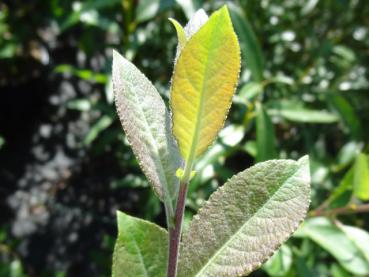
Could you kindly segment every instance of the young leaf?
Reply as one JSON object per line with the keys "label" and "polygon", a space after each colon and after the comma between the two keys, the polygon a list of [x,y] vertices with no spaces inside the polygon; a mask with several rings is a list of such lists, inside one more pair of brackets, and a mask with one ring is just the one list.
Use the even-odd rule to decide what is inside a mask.
{"label": "young leaf", "polygon": [[261,104],[257,104],[256,129],[257,156],[256,158],[257,162],[263,161],[276,158],[277,156],[276,148],[275,143],[276,139],[275,136],[274,127],[269,116],[262,106]]}
{"label": "young leaf", "polygon": [[[319,245],[337,259],[342,266],[348,271],[356,275],[365,275],[369,274],[369,261],[366,252],[362,247],[357,245],[360,239],[356,238],[356,243],[343,231],[332,223],[327,218],[319,217],[306,220],[302,226],[296,234],[296,237],[305,237],[309,238]],[[345,231],[351,231],[350,229]]]}
{"label": "young leaf", "polygon": [[186,36],[187,40],[189,40],[207,21],[208,19],[208,17],[206,13],[203,9],[200,9],[194,14],[186,25],[184,29]]}
{"label": "young leaf", "polygon": [[356,139],[360,139],[362,136],[362,128],[361,123],[357,114],[355,110],[349,101],[348,101],[342,96],[336,93],[332,93],[327,97],[332,106],[336,109],[343,121],[349,129],[352,136]]}
{"label": "young leaf", "polygon": [[175,20],[170,18],[169,20],[171,21],[175,28],[177,33],[178,39],[178,44],[176,52],[175,61],[175,65],[177,61],[180,54],[182,50],[185,46],[188,40],[205,24],[208,19],[207,15],[203,9],[199,9],[191,18],[184,28]]}
{"label": "young leaf", "polygon": [[172,83],[171,102],[173,113],[173,132],[178,141],[181,154],[186,160],[191,162],[207,148],[213,141],[223,125],[230,106],[237,81],[240,67],[240,52],[237,38],[234,32],[227,8],[223,7],[212,15],[199,31],[194,34],[181,52],[176,65]]}
{"label": "young leaf", "polygon": [[182,48],[184,48],[185,45],[187,41],[186,34],[183,28],[180,23],[176,20],[172,18],[169,18],[169,21],[172,23],[176,30],[178,39],[178,43],[177,54],[176,56],[178,56],[178,51],[180,52]]}
{"label": "young leaf", "polygon": [[113,52],[113,71],[112,76],[115,99],[116,106],[120,120],[130,143],[143,171],[153,186],[154,190],[162,200],[169,198],[174,199],[178,182],[175,172],[181,164],[181,160],[179,152],[171,132],[171,119],[168,111],[158,92],[148,79],[131,63],[115,51]]}
{"label": "young leaf", "polygon": [[246,275],[261,265],[296,229],[305,216],[309,205],[310,185],[310,178],[308,157],[303,157],[299,161],[285,160],[272,160],[258,164],[234,176],[223,186],[215,192],[200,210],[191,223],[188,231],[184,233],[179,265],[179,276],[237,276]]}
{"label": "young leaf", "polygon": [[168,236],[167,231],[152,223],[138,218],[135,218],[121,212],[117,212],[118,228],[118,237],[115,246],[113,257],[112,276],[115,277],[123,277],[150,276],[161,277],[166,275],[166,267],[168,243]]}
{"label": "young leaf", "polygon": [[354,169],[353,183],[354,189],[354,194],[357,198],[366,201],[364,200],[369,200],[369,166],[367,158],[364,153],[360,153],[357,157],[355,162]]}

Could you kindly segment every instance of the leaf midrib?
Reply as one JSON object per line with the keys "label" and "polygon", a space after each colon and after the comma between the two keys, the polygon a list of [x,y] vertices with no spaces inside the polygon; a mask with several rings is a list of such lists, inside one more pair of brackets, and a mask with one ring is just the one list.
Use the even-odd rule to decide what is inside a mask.
{"label": "leaf midrib", "polygon": [[149,277],[145,264],[141,251],[134,236],[132,236],[132,241],[135,248],[137,252],[137,255],[139,259],[141,265],[142,265],[144,276]]}
{"label": "leaf midrib", "polygon": [[250,217],[245,223],[241,225],[237,232],[226,241],[220,249],[216,251],[208,261],[195,276],[196,277],[200,277],[206,268],[207,269],[218,256],[232,241],[233,240],[237,238],[239,234],[243,231],[245,225],[252,219],[258,215],[259,211],[264,209],[265,205],[270,202],[270,201],[279,191],[290,178],[294,176],[299,169],[297,166],[297,170],[292,173],[294,174],[291,175],[282,182],[282,184],[264,204],[255,212],[255,214]]}

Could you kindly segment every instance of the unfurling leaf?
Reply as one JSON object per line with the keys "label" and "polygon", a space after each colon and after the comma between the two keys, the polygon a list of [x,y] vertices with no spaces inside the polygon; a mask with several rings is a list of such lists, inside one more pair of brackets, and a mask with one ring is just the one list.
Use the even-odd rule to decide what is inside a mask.
{"label": "unfurling leaf", "polygon": [[117,111],[124,130],[142,169],[153,186],[154,190],[160,198],[166,202],[175,197],[178,181],[175,175],[176,170],[181,164],[181,160],[179,152],[171,132],[171,118],[165,104],[157,91],[150,81],[131,63],[115,51],[113,52],[113,70],[112,77]]}
{"label": "unfurling leaf", "polygon": [[184,30],[180,23],[176,20],[172,18],[169,18],[169,19],[175,28],[177,33],[178,41],[177,56],[176,54],[176,58],[179,54],[178,54],[185,45],[187,41],[186,35]]}
{"label": "unfurling leaf", "polygon": [[310,203],[310,178],[308,157],[303,157],[299,161],[285,160],[272,160],[258,164],[234,176],[223,186],[215,192],[200,210],[191,223],[188,231],[184,233],[182,246],[180,254],[179,277],[206,276],[241,276],[249,274],[269,258],[273,253],[296,229],[305,216]]}
{"label": "unfurling leaf", "polygon": [[180,55],[176,64],[172,83],[171,100],[173,115],[173,132],[178,142],[181,154],[184,159],[191,162],[210,145],[223,125],[230,106],[232,97],[237,83],[240,66],[240,53],[239,46],[226,6],[211,15],[209,19],[187,42]]}
{"label": "unfurling leaf", "polygon": [[165,276],[166,270],[167,253],[168,245],[168,236],[167,231],[152,223],[138,218],[135,218],[121,212],[117,212],[118,226],[118,236],[114,251],[113,259],[112,276],[115,277],[128,277],[147,276],[160,277]]}
{"label": "unfurling leaf", "polygon": [[176,52],[175,61],[175,65],[177,61],[182,49],[184,48],[188,40],[205,24],[208,19],[208,17],[206,13],[203,9],[199,9],[191,18],[184,28],[177,21],[173,19],[168,19],[171,21],[175,28],[177,33],[178,39],[178,44]]}

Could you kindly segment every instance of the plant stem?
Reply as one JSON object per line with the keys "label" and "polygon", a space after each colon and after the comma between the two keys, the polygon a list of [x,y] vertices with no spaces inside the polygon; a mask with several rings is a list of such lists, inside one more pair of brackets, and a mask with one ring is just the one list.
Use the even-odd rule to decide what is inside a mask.
{"label": "plant stem", "polygon": [[357,213],[362,213],[369,212],[369,204],[365,204],[359,205],[352,204],[344,207],[328,210],[324,210],[320,209],[313,211],[309,212],[309,217],[324,216],[328,216],[343,215]]}
{"label": "plant stem", "polygon": [[181,235],[182,223],[185,206],[186,195],[187,193],[188,181],[180,182],[180,186],[178,195],[178,199],[176,207],[175,216],[175,227],[169,227],[169,253],[168,260],[167,277],[176,277],[177,272],[177,268],[179,248],[180,241]]}

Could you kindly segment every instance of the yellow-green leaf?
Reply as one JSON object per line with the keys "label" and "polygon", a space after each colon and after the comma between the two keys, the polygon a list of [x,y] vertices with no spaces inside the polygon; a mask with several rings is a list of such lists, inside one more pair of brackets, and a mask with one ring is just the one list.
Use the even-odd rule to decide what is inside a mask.
{"label": "yellow-green leaf", "polygon": [[366,155],[362,153],[360,153],[357,157],[355,162],[354,169],[354,175],[353,179],[354,189],[354,195],[358,198],[365,201],[369,200],[369,166]]}
{"label": "yellow-green leaf", "polygon": [[179,46],[181,50],[185,45],[187,40],[185,32],[182,26],[179,22],[172,18],[169,18],[169,21],[172,23],[176,30],[178,38]]}
{"label": "yellow-green leaf", "polygon": [[176,65],[172,83],[171,102],[173,114],[173,132],[179,144],[180,151],[187,163],[192,163],[195,158],[204,152],[213,141],[223,125],[228,112],[237,82],[240,68],[240,51],[238,41],[233,29],[227,7],[223,7],[212,15],[199,31],[194,34],[183,49]]}
{"label": "yellow-green leaf", "polygon": [[177,61],[182,49],[184,48],[188,40],[205,24],[208,19],[207,15],[203,9],[199,9],[191,18],[188,22],[184,28],[174,19],[168,19],[171,21],[175,28],[177,33],[178,38],[178,42],[174,65]]}

